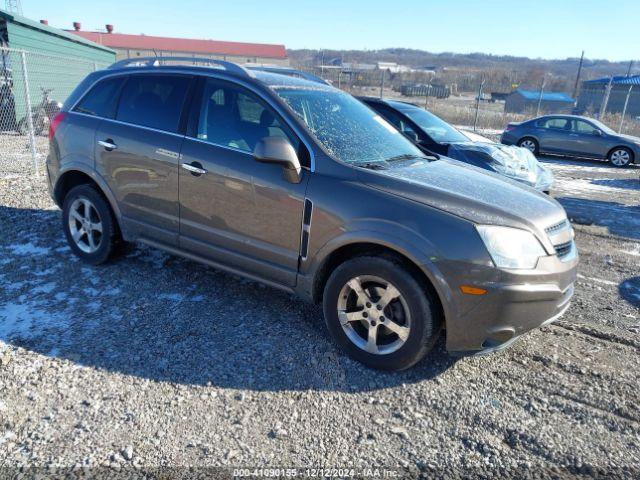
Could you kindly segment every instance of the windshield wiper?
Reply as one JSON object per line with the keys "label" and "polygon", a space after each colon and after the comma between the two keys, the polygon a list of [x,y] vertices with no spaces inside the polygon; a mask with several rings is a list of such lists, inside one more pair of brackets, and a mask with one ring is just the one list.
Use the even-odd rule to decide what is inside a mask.
{"label": "windshield wiper", "polygon": [[376,170],[385,170],[389,168],[385,161],[379,161],[377,162],[358,162],[354,164],[356,166],[369,169]]}
{"label": "windshield wiper", "polygon": [[387,162],[391,162],[403,160],[420,159],[428,159],[424,156],[412,154],[400,154],[386,159]]}

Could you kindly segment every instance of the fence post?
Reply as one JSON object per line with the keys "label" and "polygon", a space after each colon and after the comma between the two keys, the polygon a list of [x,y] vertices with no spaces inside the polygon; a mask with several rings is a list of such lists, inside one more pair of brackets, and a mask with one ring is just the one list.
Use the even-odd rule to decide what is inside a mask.
{"label": "fence post", "polygon": [[597,118],[600,119],[606,114],[606,110],[608,103],[613,81],[613,76],[611,76],[607,85],[605,89],[603,100],[600,109],[599,113]]}
{"label": "fence post", "polygon": [[546,82],[546,76],[544,76],[542,81],[540,89],[539,94],[536,111],[536,115],[534,116],[538,117],[540,113],[542,99],[543,97],[544,89]]}
{"label": "fence post", "polygon": [[26,115],[30,148],[35,172],[37,173],[38,165],[37,152],[35,142],[35,135],[32,116],[32,111],[27,68],[25,51],[21,51],[21,63],[24,86],[26,109]]}
{"label": "fence post", "polygon": [[474,121],[473,130],[475,132],[477,128],[477,126],[479,111],[480,100],[482,93],[483,87],[485,83],[485,81],[484,77],[483,77],[478,90],[478,94],[476,100],[476,104]]}
{"label": "fence post", "polygon": [[629,99],[634,85],[630,85],[627,93],[620,121],[618,133],[622,133],[622,129],[624,121],[624,119],[628,105]]}

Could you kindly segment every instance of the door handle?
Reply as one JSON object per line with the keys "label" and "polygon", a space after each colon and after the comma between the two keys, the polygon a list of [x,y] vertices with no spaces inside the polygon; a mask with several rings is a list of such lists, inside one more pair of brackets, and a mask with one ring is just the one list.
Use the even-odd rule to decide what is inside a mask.
{"label": "door handle", "polygon": [[207,173],[207,169],[201,168],[202,166],[197,162],[192,162],[191,164],[187,163],[182,163],[181,166],[184,169],[192,173],[193,175],[198,176]]}
{"label": "door handle", "polygon": [[108,140],[102,140],[98,141],[98,144],[103,147],[108,151],[111,151],[117,149],[117,145],[110,139],[106,139]]}

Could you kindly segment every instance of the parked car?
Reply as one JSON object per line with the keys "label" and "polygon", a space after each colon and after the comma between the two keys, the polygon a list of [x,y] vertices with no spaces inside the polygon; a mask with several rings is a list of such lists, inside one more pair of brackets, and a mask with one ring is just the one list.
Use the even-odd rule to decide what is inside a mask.
{"label": "parked car", "polygon": [[506,145],[517,145],[527,149],[536,154],[549,154],[607,160],[617,167],[625,167],[631,164],[640,162],[640,137],[618,134],[598,120],[582,116],[566,115],[547,115],[523,122],[517,123],[509,123],[501,136],[501,142]]}
{"label": "parked car", "polygon": [[483,169],[498,173],[549,194],[553,182],[553,175],[551,171],[540,164],[530,152],[519,148],[507,147],[476,134],[459,130],[426,110],[409,103],[370,97],[357,97],[378,113],[408,138],[425,153],[434,153],[446,156]]}
{"label": "parked car", "polygon": [[101,264],[113,256],[121,242],[138,241],[272,286],[322,304],[326,325],[337,343],[356,359],[372,367],[396,370],[410,367],[424,356],[446,326],[446,348],[453,353],[482,353],[506,347],[522,334],[561,316],[572,298],[578,260],[573,231],[562,207],[552,198],[455,161],[429,159],[391,125],[353,97],[335,88],[301,79],[246,69],[231,63],[209,60],[216,68],[185,66],[155,66],[153,57],[147,66],[130,67],[127,60],[88,75],[69,97],[51,125],[47,171],[52,198],[62,209],[62,227],[73,253],[89,264]]}

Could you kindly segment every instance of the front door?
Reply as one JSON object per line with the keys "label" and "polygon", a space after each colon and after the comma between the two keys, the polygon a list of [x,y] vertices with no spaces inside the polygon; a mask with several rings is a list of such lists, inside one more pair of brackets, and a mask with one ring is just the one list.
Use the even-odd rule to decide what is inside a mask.
{"label": "front door", "polygon": [[177,245],[179,215],[178,194],[178,178],[179,156],[184,136],[178,133],[179,122],[187,90],[193,77],[182,75],[143,74],[130,76],[124,86],[114,119],[104,119],[96,132],[96,168],[107,181],[115,196],[121,209],[123,225],[129,233],[142,238],[148,238],[164,243]]}
{"label": "front door", "polygon": [[608,154],[609,146],[608,140],[605,133],[589,122],[577,119],[574,120],[575,148],[575,153],[582,156],[589,157],[605,158]]}
{"label": "front door", "polygon": [[293,185],[283,178],[281,166],[258,163],[251,153],[260,139],[271,136],[283,136],[288,138],[297,150],[301,146],[276,112],[254,93],[236,84],[212,78],[202,80],[200,92],[194,103],[194,118],[192,128],[183,145],[179,181],[180,219],[180,246],[200,256],[204,256],[218,263],[288,286],[295,285],[298,263],[302,216],[308,172],[304,170],[302,182]]}

